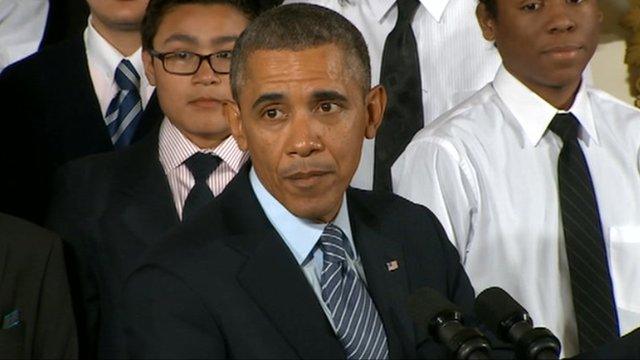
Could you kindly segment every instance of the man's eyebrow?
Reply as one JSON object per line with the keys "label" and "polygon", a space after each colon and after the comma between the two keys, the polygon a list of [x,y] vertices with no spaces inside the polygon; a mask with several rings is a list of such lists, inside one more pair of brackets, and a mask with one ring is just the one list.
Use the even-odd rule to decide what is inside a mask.
{"label": "man's eyebrow", "polygon": [[335,100],[345,102],[347,101],[347,97],[338,92],[333,90],[322,90],[320,91],[316,91],[312,93],[312,99],[316,102],[320,101]]}
{"label": "man's eyebrow", "polygon": [[223,36],[217,37],[211,40],[211,44],[216,45],[220,45],[228,43],[235,42],[238,38],[238,36],[234,35],[226,35],[228,36]]}
{"label": "man's eyebrow", "polygon": [[261,104],[266,102],[277,101],[284,99],[284,95],[281,93],[267,93],[262,95],[253,103],[252,108],[254,109],[257,107]]}
{"label": "man's eyebrow", "polygon": [[194,37],[189,35],[183,34],[178,34],[180,33],[176,34],[173,34],[166,39],[165,38],[164,44],[167,44],[173,42],[186,42],[190,44],[197,44],[198,40]]}

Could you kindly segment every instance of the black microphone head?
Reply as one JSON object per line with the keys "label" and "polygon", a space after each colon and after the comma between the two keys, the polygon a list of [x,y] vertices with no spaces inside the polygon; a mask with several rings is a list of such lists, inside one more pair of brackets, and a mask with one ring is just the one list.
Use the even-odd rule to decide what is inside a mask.
{"label": "black microphone head", "polygon": [[447,299],[437,291],[429,287],[425,287],[417,290],[409,297],[408,304],[409,313],[414,323],[420,326],[426,326],[432,337],[436,338],[434,331],[437,331],[435,323],[450,320],[456,320],[460,321],[462,317],[462,311],[454,304]]}
{"label": "black microphone head", "polygon": [[526,310],[503,289],[496,287],[491,287],[481,292],[477,297],[474,306],[477,317],[494,332],[501,337],[505,336],[513,322],[525,320],[531,323],[531,320]]}
{"label": "black microphone head", "polygon": [[409,314],[415,323],[421,324],[429,321],[443,311],[452,311],[461,312],[459,308],[434,289],[427,287],[423,287],[414,292],[409,298],[408,303]]}

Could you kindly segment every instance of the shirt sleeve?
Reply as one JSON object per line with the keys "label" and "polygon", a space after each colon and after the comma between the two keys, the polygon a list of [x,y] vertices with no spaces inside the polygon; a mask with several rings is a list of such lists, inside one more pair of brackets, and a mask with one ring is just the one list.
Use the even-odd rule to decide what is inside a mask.
{"label": "shirt sleeve", "polygon": [[436,215],[443,226],[450,240],[457,248],[463,264],[465,263],[465,255],[469,247],[470,235],[472,231],[474,215],[477,211],[477,203],[478,195],[474,172],[468,161],[464,156],[450,141],[434,138],[428,138],[412,142],[394,165],[392,169],[393,191],[399,195],[419,204],[426,206]]}

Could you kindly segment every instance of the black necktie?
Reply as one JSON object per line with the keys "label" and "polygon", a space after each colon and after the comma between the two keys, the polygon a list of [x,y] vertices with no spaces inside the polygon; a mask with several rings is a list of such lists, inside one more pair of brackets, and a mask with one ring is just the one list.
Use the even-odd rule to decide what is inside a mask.
{"label": "black necktie", "polygon": [[185,201],[182,214],[183,220],[187,219],[197,212],[201,208],[209,202],[213,200],[214,196],[206,181],[213,171],[219,166],[221,159],[215,155],[198,152],[189,157],[184,163],[192,174],[194,178],[195,182],[188,195]]}
{"label": "black necktie", "polygon": [[569,265],[572,293],[578,329],[579,347],[581,352],[592,350],[598,346],[619,337],[617,315],[598,207],[587,162],[577,139],[579,123],[571,113],[556,114],[549,128],[562,139],[563,144],[558,161],[558,177],[560,204],[567,256]]}
{"label": "black necktie", "polygon": [[422,102],[420,69],[416,42],[411,25],[412,19],[419,4],[419,0],[397,0],[398,17],[394,28],[389,34],[385,42],[383,53],[381,71],[381,82],[387,91],[388,101],[383,120],[375,139],[375,154],[373,188],[377,190],[391,190],[391,177],[390,168],[408,144],[416,132],[420,130],[424,125]]}

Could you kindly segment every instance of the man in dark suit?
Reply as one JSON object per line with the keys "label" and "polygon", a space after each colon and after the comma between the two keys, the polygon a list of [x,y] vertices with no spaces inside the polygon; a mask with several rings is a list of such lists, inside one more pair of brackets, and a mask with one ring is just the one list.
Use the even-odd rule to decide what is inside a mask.
{"label": "man in dark suit", "polygon": [[166,240],[151,246],[142,266],[128,279],[125,291],[125,316],[129,356],[136,358],[380,358],[442,357],[445,353],[414,326],[405,307],[410,294],[427,285],[468,311],[473,303],[473,292],[455,251],[432,212],[386,192],[370,192],[348,188],[358,163],[364,138],[373,138],[381,120],[386,99],[383,87],[369,88],[370,67],[366,46],[359,31],[338,13],[312,5],[287,5],[266,12],[249,25],[234,47],[231,79],[235,102],[225,103],[225,113],[240,147],[249,151],[252,161],[215,201],[205,207],[193,220],[179,225]]}
{"label": "man in dark suit", "polygon": [[0,213],[0,359],[35,358],[74,358],[78,356],[76,333],[61,244],[57,236],[50,232],[22,220]]}
{"label": "man in dark suit", "polygon": [[[237,146],[222,111],[222,102],[233,101],[229,81],[230,55],[236,39],[259,10],[250,4],[237,0],[150,0],[143,22],[143,59],[149,80],[156,88],[161,109],[167,115],[160,126],[141,141],[122,151],[96,155],[71,162],[60,169],[47,224],[60,234],[73,251],[72,289],[79,297],[77,303],[82,352],[109,358],[125,357],[121,325],[122,316],[118,307],[124,282],[146,247],[159,239],[172,227],[196,213],[198,206],[214,199],[237,173],[248,158],[248,154]],[[201,187],[197,174],[192,174],[199,161],[216,166],[208,169]],[[210,64],[194,54],[212,54]]]}
{"label": "man in dark suit", "polygon": [[[0,148],[3,158],[5,176],[0,181],[0,210],[41,223],[49,201],[51,176],[57,167],[73,159],[122,147],[138,140],[163,118],[153,91],[144,75],[141,56],[139,28],[148,0],[138,0],[125,2],[114,0],[88,0],[91,11],[89,25],[84,33],[33,55],[6,68],[0,75],[0,106],[3,110],[3,133]],[[130,78],[139,82],[136,90],[124,89],[118,79],[118,70],[125,60],[136,73],[128,72]],[[135,116],[130,123],[124,116],[111,119],[126,111],[117,112],[129,101],[133,101]],[[126,92],[137,95],[136,100],[121,100],[120,95]],[[126,134],[126,141],[120,141],[121,134]]]}

